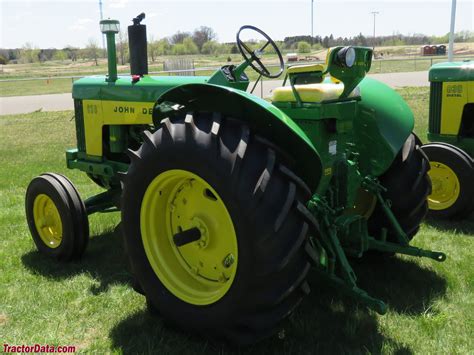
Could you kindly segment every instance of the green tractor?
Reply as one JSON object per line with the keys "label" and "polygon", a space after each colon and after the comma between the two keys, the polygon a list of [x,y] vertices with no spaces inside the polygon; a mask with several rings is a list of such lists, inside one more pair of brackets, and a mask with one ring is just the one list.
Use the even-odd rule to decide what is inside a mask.
{"label": "green tractor", "polygon": [[428,138],[432,143],[423,146],[423,150],[429,158],[431,166],[430,175],[433,187],[429,200],[430,214],[437,218],[465,217],[473,211],[474,181],[474,129],[474,64],[471,60],[462,62],[452,62],[436,64],[429,70],[430,90],[429,129]]}
{"label": "green tractor", "polygon": [[[306,278],[311,267],[340,290],[351,295],[382,315],[387,311],[387,305],[359,288],[350,260],[368,255],[389,256],[395,253],[445,260],[445,254],[409,246],[428,210],[427,197],[431,191],[428,161],[420,149],[420,141],[412,132],[414,121],[412,112],[398,94],[382,83],[364,77],[371,67],[372,49],[363,47],[335,47],[328,52],[326,64],[298,65],[288,68],[286,74],[289,85],[275,89],[270,102],[248,93],[249,80],[244,71],[250,67],[264,77],[277,77],[285,71],[282,55],[270,37],[254,26],[243,26],[237,33],[237,45],[244,59],[240,65],[225,65],[208,77],[147,76],[146,28],[140,15],[129,28],[131,75],[117,76],[114,35],[118,32],[118,21],[101,20],[102,31],[107,34],[109,75],[86,77],[73,84],[77,147],[66,151],[67,166],[84,172],[106,191],[82,201],[72,183],[64,176],[48,173],[33,179],[26,192],[26,215],[33,238],[39,250],[45,254],[65,261],[81,257],[88,240],[88,214],[121,210],[121,228],[137,291],[145,295],[149,308],[179,327],[197,333],[242,344],[252,343],[277,331],[280,324],[311,290]],[[245,32],[264,38],[265,44],[259,48],[241,39]],[[268,50],[279,62],[278,68],[267,66],[264,57]]]}

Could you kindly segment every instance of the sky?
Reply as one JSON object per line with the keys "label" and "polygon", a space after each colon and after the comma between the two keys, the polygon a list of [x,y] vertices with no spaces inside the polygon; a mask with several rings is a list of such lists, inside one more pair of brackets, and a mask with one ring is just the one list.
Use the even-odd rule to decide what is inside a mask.
{"label": "sky", "polygon": [[[259,27],[277,41],[287,36],[311,34],[311,0],[239,0],[189,1],[176,0],[172,1],[148,0],[102,0],[104,18],[119,19],[124,30],[131,23],[131,19],[141,12],[146,12],[146,18],[143,23],[147,25],[148,37],[159,38],[169,36],[178,31],[191,31],[202,25],[212,27],[218,35],[218,40],[222,42],[235,41],[235,34],[242,25],[249,24]],[[349,0],[314,0],[314,34],[323,36],[330,35],[348,37],[361,33],[367,36],[373,35],[373,17],[369,12],[378,11],[376,18],[376,33],[380,35],[421,33],[429,35],[442,35],[449,32],[451,4],[451,0],[387,0],[371,1]],[[83,47],[92,37],[100,43],[101,39],[98,23],[100,19],[99,8],[99,0],[0,0],[0,48],[18,48],[28,42],[39,48],[62,48],[69,45]],[[474,0],[457,0],[456,31],[467,30],[474,31]]]}

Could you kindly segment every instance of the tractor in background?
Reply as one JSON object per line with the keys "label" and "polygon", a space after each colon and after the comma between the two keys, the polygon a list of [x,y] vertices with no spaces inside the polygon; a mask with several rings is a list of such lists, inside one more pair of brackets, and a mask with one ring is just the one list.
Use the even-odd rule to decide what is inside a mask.
{"label": "tractor in background", "polygon": [[[246,92],[250,82],[244,70],[251,68],[262,76],[276,78],[285,71],[282,54],[271,38],[255,26],[244,26],[237,32],[236,43],[244,59],[239,65],[225,65],[208,77],[148,76],[146,48],[146,28],[141,15],[128,27],[131,61],[131,75],[117,75],[114,35],[119,31],[119,21],[101,20],[101,31],[107,35],[108,55],[108,75],[86,77],[74,82],[72,94],[74,100],[77,147],[66,151],[66,163],[69,169],[80,169],[105,191],[83,201],[71,181],[64,176],[53,173],[42,174],[31,181],[26,192],[26,216],[33,239],[41,253],[62,261],[77,259],[84,253],[89,238],[88,215],[98,212],[120,211],[122,232],[137,290],[144,295],[150,308],[181,328],[213,338],[223,338],[239,344],[249,344],[275,333],[282,322],[312,289],[306,278],[311,268],[338,288],[381,314],[386,313],[387,305],[357,286],[357,277],[351,265],[354,259],[373,253],[388,257],[396,253],[445,261],[445,254],[410,246],[428,209],[427,197],[431,192],[428,161],[420,149],[420,141],[413,132],[414,120],[411,110],[398,94],[386,85],[365,77],[371,66],[372,49],[364,47],[334,47],[328,52],[326,64],[295,65],[286,70],[286,85],[274,90],[270,102]],[[245,34],[263,39],[259,48],[243,39]],[[266,64],[267,52],[280,63],[276,68]]]}
{"label": "tractor in background", "polygon": [[429,71],[430,89],[429,114],[429,125],[428,140],[433,143],[426,144],[422,148],[430,161],[431,169],[429,173],[432,183],[432,193],[429,197],[429,205],[430,213],[436,218],[459,218],[467,216],[473,211],[474,203],[474,107],[474,62],[470,61],[452,62],[435,64]]}

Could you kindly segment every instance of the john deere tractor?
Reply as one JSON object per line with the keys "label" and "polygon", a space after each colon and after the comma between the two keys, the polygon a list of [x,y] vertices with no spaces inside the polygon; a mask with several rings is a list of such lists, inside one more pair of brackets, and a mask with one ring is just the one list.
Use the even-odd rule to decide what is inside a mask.
{"label": "john deere tractor", "polygon": [[474,128],[474,62],[470,61],[435,64],[429,71],[430,89],[429,128],[428,138],[432,143],[423,146],[423,150],[431,161],[430,175],[434,189],[429,197],[429,208],[434,217],[442,218],[461,217],[469,215],[473,211],[474,183]]}
{"label": "john deere tractor", "polygon": [[[326,64],[295,65],[286,70],[286,85],[275,89],[269,102],[246,91],[250,82],[244,70],[251,68],[261,76],[278,78],[285,70],[282,55],[272,39],[257,27],[244,26],[237,32],[236,43],[244,59],[239,65],[225,65],[208,77],[151,76],[147,74],[146,27],[140,23],[144,16],[138,16],[128,28],[131,60],[131,75],[117,75],[114,37],[120,28],[117,20],[101,20],[102,31],[108,36],[108,75],[87,77],[76,81],[73,86],[77,147],[66,151],[67,167],[83,171],[105,191],[82,202],[73,184],[65,176],[47,173],[33,179],[26,193],[26,216],[34,240],[40,252],[63,261],[81,257],[88,241],[88,214],[120,210],[122,231],[137,290],[144,295],[150,308],[181,328],[207,336],[248,344],[272,334],[310,291],[307,276],[311,267],[327,280],[381,314],[386,313],[387,305],[359,288],[350,262],[369,253],[389,256],[395,253],[445,260],[445,254],[409,246],[427,212],[427,197],[430,193],[429,163],[420,149],[420,141],[413,133],[413,114],[398,94],[384,84],[364,77],[371,67],[372,49],[363,47],[334,47],[328,52]],[[278,67],[270,67],[265,60],[268,53],[278,60]],[[263,42],[243,41],[244,32],[250,38],[264,38]]]}

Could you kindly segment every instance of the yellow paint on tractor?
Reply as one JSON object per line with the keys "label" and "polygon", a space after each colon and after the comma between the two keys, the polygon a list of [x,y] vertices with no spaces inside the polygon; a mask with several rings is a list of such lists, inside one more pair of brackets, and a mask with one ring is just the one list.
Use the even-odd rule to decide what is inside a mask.
{"label": "yellow paint on tractor", "polygon": [[86,154],[96,156],[102,156],[102,141],[103,143],[102,130],[103,126],[110,125],[127,125],[148,124],[152,124],[152,114],[153,102],[138,102],[116,101],[88,100],[83,100],[84,122],[85,132]]}
{"label": "yellow paint on tractor", "polygon": [[[188,171],[175,169],[161,173],[148,185],[143,198],[140,215],[141,236],[148,261],[155,273],[168,290],[181,300],[194,305],[208,305],[214,303],[223,297],[231,287],[237,271],[238,252],[237,237],[231,218],[224,202],[208,182],[197,175]],[[201,239],[179,247],[174,244],[173,236],[178,233],[198,227]]]}
{"label": "yellow paint on tractor", "polygon": [[441,121],[440,134],[449,135],[458,135],[460,128],[462,115],[464,107],[468,102],[474,102],[474,82],[461,81],[457,82],[444,82],[442,92],[441,117]]}
{"label": "yellow paint on tractor", "polygon": [[440,162],[432,161],[430,163],[431,168],[428,173],[432,182],[432,193],[428,198],[429,208],[432,210],[444,210],[454,205],[459,198],[460,190],[460,182],[455,172],[448,166]]}
{"label": "yellow paint on tractor", "polygon": [[33,216],[36,229],[41,239],[47,247],[54,249],[58,247],[62,241],[63,231],[61,218],[58,210],[53,200],[45,194],[39,194],[35,199],[33,205]]}

